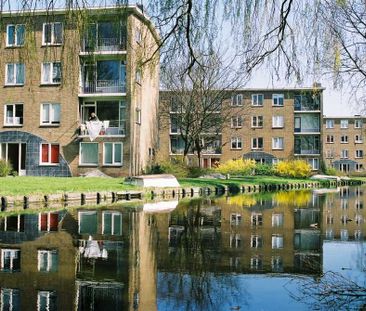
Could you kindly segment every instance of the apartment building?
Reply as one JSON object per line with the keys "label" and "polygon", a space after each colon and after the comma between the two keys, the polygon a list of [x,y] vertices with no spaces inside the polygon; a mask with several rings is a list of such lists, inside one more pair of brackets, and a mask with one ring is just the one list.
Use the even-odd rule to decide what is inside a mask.
{"label": "apartment building", "polygon": [[[230,109],[230,120],[226,120],[221,129],[215,133],[202,133],[202,144],[203,148],[201,162],[202,167],[213,167],[219,162],[240,158],[253,159],[257,162],[271,164],[288,158],[300,158],[309,162],[314,170],[319,170],[322,151],[321,138],[321,123],[323,104],[322,93],[324,89],[317,84],[312,88],[262,89],[247,89],[232,91],[227,91],[222,103],[225,110]],[[168,100],[170,101],[171,108],[169,120],[163,119],[160,124],[160,135],[159,150],[161,158],[171,157],[183,154],[184,144],[177,123],[180,113],[175,99],[170,91],[160,92],[161,107],[165,107]],[[192,163],[196,160],[194,147],[189,152],[188,160]]]}
{"label": "apartment building", "polygon": [[[136,5],[121,7],[99,8],[80,11],[68,11],[62,10],[22,12],[1,12],[3,26],[0,49],[0,97],[3,107],[0,111],[0,157],[10,162],[19,175],[48,176],[77,176],[96,169],[113,176],[140,174],[153,158],[157,133],[156,119],[159,87],[159,71],[158,54],[153,54],[156,50],[159,38],[151,22]],[[88,123],[92,113],[96,114],[94,122]],[[139,65],[151,58],[147,66]]]}
{"label": "apartment building", "polygon": [[363,139],[365,129],[366,119],[365,117],[358,115],[353,116],[335,117],[323,116],[323,156],[326,166],[334,168],[345,173],[356,172],[363,172],[366,167],[365,156],[366,148]]}

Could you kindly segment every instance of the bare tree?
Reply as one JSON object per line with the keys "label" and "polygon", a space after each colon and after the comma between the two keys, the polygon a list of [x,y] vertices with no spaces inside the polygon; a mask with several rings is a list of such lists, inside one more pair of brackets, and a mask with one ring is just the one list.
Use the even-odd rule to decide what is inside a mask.
{"label": "bare tree", "polygon": [[192,68],[187,73],[187,63],[183,62],[171,63],[162,68],[162,79],[163,89],[168,90],[163,93],[160,103],[160,117],[163,119],[162,126],[174,128],[174,132],[177,133],[184,143],[183,156],[185,157],[191,152],[195,152],[198,158],[199,166],[201,163],[201,157],[202,153],[208,146],[220,148],[222,144],[221,138],[223,129],[230,128],[231,117],[241,114],[238,117],[242,118],[244,105],[238,105],[232,106],[231,101],[231,96],[233,96],[238,88],[242,86],[246,80],[246,75],[240,70],[235,69],[233,65],[225,65],[221,57],[215,53],[207,56],[198,57],[199,63],[194,64]]}

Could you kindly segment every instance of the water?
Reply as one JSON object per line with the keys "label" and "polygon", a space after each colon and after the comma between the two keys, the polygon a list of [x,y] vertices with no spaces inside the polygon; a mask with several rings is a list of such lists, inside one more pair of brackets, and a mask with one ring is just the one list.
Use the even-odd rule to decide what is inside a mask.
{"label": "water", "polygon": [[[253,310],[358,310],[366,306],[366,266],[365,219],[366,187],[344,187],[333,193],[320,193],[307,190],[234,196],[165,202],[160,206],[152,204],[75,209],[0,217],[1,270],[0,275],[0,310]],[[156,212],[159,207],[164,211]]]}

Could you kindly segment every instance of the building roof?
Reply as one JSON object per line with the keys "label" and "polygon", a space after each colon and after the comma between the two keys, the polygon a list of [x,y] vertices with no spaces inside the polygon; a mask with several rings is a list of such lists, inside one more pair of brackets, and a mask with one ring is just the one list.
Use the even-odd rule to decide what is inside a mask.
{"label": "building roof", "polygon": [[324,120],[329,119],[365,119],[366,117],[366,116],[362,115],[346,116],[327,116],[323,115],[323,118]]}

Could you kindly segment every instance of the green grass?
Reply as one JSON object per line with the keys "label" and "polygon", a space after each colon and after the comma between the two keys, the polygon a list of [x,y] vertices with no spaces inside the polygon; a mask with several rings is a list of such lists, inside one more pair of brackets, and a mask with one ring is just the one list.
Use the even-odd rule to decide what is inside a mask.
{"label": "green grass", "polygon": [[246,176],[248,177],[232,178],[227,180],[196,178],[185,178],[179,179],[179,183],[180,183],[182,187],[197,187],[218,186],[232,186],[249,185],[272,184],[282,184],[295,183],[314,182],[314,180],[308,179],[285,178],[273,176]]}
{"label": "green grass", "polygon": [[124,178],[111,178],[87,177],[89,178],[81,177],[73,177],[69,178],[65,177],[39,177],[23,176],[21,177],[6,177],[0,178],[0,196],[19,195],[52,194],[68,192],[110,191],[139,190],[139,188],[131,185],[124,184]]}

